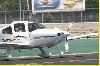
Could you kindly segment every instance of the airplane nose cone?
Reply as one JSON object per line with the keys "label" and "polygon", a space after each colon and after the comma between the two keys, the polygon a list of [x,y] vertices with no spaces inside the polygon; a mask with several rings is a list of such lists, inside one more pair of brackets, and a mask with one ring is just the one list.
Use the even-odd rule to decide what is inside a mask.
{"label": "airplane nose cone", "polygon": [[62,32],[65,37],[69,36],[71,33],[67,32],[68,31],[64,31]]}

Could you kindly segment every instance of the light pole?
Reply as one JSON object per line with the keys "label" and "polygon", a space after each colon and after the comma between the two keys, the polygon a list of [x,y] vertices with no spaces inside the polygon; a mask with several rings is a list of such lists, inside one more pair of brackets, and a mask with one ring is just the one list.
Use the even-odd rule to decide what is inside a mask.
{"label": "light pole", "polygon": [[42,23],[44,23],[44,12],[42,7]]}
{"label": "light pole", "polygon": [[24,9],[23,11],[23,22],[24,20]]}
{"label": "light pole", "polygon": [[19,0],[19,4],[20,10],[20,22],[22,20],[21,15],[21,9],[22,11],[21,4],[21,0]]}
{"label": "light pole", "polygon": [[27,10],[29,11],[30,10],[29,7],[29,0],[27,0]]}

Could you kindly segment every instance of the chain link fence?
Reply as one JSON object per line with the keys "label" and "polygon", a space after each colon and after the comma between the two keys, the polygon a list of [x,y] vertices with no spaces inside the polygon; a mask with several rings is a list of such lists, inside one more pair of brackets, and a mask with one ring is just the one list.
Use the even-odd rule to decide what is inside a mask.
{"label": "chain link fence", "polygon": [[[84,11],[69,12],[61,12],[47,13],[33,13],[30,11],[31,12],[24,10],[22,10],[21,13],[21,20],[23,21],[27,20],[26,21],[28,20],[29,21],[35,21],[42,22],[43,21],[45,23],[60,23],[75,22],[98,22],[98,9],[94,8],[89,9],[91,8],[87,9]],[[0,23],[3,24],[8,24],[12,22],[12,21],[16,21],[20,20],[20,11],[0,11]]]}

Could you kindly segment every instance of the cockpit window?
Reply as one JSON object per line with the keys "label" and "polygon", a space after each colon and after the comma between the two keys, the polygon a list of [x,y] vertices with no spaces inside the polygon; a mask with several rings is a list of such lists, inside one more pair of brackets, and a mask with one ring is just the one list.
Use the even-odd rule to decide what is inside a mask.
{"label": "cockpit window", "polygon": [[2,30],[2,33],[5,34],[12,34],[12,30],[11,26],[8,27]]}
{"label": "cockpit window", "polygon": [[14,31],[17,32],[25,32],[25,24],[23,23],[16,23],[18,24],[14,24]]}
{"label": "cockpit window", "polygon": [[46,27],[39,23],[28,23],[28,28],[30,33],[31,32],[38,29],[42,29]]}

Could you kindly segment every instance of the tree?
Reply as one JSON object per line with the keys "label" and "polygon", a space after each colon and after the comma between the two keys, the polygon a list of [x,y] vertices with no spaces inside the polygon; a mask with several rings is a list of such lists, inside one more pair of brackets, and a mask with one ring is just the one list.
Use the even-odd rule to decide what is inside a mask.
{"label": "tree", "polygon": [[86,8],[98,8],[99,6],[99,2],[98,1],[100,0],[86,0]]}
{"label": "tree", "polygon": [[[19,0],[0,0],[0,11],[6,11],[4,10],[8,11],[19,10]],[[22,6],[23,11],[24,10],[26,6],[26,0],[21,0]]]}

